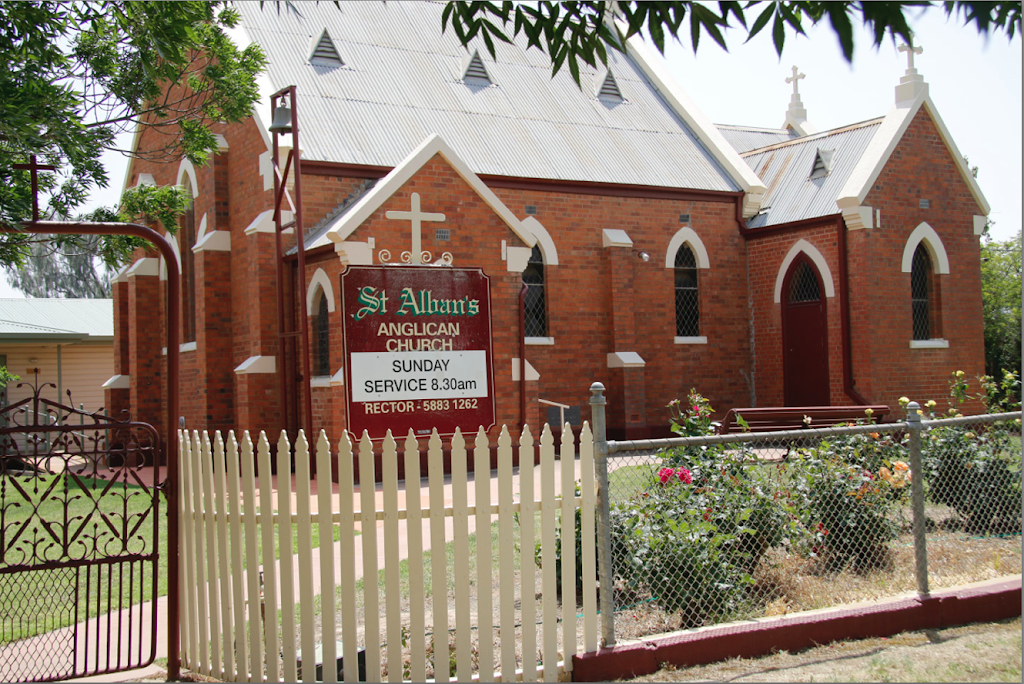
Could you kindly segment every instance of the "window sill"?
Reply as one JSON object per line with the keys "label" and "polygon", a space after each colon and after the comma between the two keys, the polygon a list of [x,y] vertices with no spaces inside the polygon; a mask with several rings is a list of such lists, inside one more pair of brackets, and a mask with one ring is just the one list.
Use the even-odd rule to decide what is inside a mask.
{"label": "window sill", "polygon": [[[179,345],[179,353],[191,352],[197,350],[197,342],[193,341],[193,342],[184,343]],[[166,356],[167,352],[167,348],[162,346],[161,351],[162,355]]]}
{"label": "window sill", "polygon": [[525,337],[525,345],[542,346],[548,345],[546,346],[554,345],[554,337]]}
{"label": "window sill", "polygon": [[328,375],[323,376],[315,376],[311,378],[310,383],[311,388],[327,388],[331,387],[332,376]]}
{"label": "window sill", "polygon": [[678,345],[706,345],[708,341],[706,336],[688,336],[682,337],[676,336],[674,339],[674,343]]}
{"label": "window sill", "polygon": [[909,344],[911,349],[944,349],[949,347],[949,340],[937,338],[936,339],[920,340],[911,340]]}

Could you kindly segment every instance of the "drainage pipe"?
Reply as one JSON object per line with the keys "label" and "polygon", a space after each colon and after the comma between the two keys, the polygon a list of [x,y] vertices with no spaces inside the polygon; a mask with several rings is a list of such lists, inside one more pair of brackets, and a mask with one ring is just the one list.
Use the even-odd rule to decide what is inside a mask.
{"label": "drainage pipe", "polygon": [[526,349],[525,338],[525,301],[528,288],[524,281],[519,294],[519,328],[520,332],[519,347],[520,377],[520,428],[522,430],[526,423],[526,364],[525,353]]}

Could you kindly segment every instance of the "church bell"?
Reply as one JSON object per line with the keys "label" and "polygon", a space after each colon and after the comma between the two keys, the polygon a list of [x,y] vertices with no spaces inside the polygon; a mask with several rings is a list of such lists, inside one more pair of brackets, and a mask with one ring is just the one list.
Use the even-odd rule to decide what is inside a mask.
{"label": "church bell", "polygon": [[285,106],[279,106],[275,108],[273,121],[269,129],[270,132],[283,134],[292,132],[292,123],[291,110]]}

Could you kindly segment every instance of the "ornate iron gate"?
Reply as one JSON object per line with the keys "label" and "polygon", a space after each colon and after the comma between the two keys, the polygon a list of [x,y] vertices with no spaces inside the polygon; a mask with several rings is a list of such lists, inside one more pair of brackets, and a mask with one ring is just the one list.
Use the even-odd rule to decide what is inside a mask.
{"label": "ornate iron gate", "polygon": [[33,395],[8,406],[5,394],[0,394],[0,529],[0,681],[46,681],[106,673],[148,665],[155,657],[157,638],[158,549],[161,535],[160,442],[155,428],[147,424],[82,411],[39,396],[50,384],[29,386]]}

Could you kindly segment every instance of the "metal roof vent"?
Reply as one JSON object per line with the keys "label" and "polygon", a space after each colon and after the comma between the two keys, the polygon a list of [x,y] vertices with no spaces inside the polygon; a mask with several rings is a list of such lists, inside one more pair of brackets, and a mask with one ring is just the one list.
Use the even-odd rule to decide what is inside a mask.
{"label": "metal roof vent", "polygon": [[831,172],[834,150],[827,150],[818,148],[809,179],[816,179],[826,176]]}
{"label": "metal roof vent", "polygon": [[492,80],[489,75],[482,59],[478,51],[474,51],[464,64],[462,79],[465,82],[469,82],[475,85],[487,85],[492,84]]}
{"label": "metal roof vent", "polygon": [[328,30],[325,28],[318,38],[312,43],[312,47],[309,58],[311,64],[319,66],[328,66],[339,67],[345,65],[333,41],[329,35]]}
{"label": "metal roof vent", "polygon": [[607,99],[619,101],[624,100],[616,80],[610,69],[607,69],[597,80],[598,86],[595,93],[595,97],[602,99]]}

